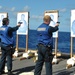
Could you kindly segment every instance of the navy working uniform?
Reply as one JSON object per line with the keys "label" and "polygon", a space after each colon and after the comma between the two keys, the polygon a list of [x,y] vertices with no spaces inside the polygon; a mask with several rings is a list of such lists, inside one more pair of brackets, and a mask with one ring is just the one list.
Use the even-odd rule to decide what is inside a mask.
{"label": "navy working uniform", "polygon": [[37,31],[38,35],[38,46],[37,44],[38,52],[38,61],[36,63],[34,75],[41,75],[41,71],[44,63],[45,62],[46,71],[46,75],[52,75],[52,61],[53,57],[52,52],[53,44],[52,33],[58,30],[58,26],[52,27],[44,23],[43,23],[38,27]]}
{"label": "navy working uniform", "polygon": [[4,25],[0,27],[0,32],[1,44],[1,48],[2,54],[0,62],[0,72],[3,72],[4,70],[6,59],[7,57],[7,67],[8,71],[11,71],[12,69],[12,58],[13,50],[13,46],[14,42],[12,41],[14,41],[13,36],[13,32],[17,30],[18,30],[19,26],[14,27],[10,27],[6,25]]}

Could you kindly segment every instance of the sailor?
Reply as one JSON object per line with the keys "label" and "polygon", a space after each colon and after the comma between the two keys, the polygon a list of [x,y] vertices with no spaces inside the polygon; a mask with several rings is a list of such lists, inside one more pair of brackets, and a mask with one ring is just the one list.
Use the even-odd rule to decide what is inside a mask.
{"label": "sailor", "polygon": [[50,16],[46,15],[47,16],[44,16],[43,20],[45,21],[37,28],[38,42],[37,49],[38,47],[38,61],[36,63],[34,75],[41,75],[41,71],[44,63],[45,62],[46,71],[46,75],[52,75],[52,61],[53,57],[52,52],[53,44],[52,33],[58,30],[58,28],[59,24],[57,22],[55,26],[56,27],[53,27],[49,26],[49,25],[52,20]]}
{"label": "sailor", "polygon": [[12,70],[11,72],[12,68],[12,58],[13,50],[13,46],[14,42],[12,41],[14,41],[13,36],[13,32],[17,30],[19,29],[17,28],[19,28],[21,24],[19,24],[15,27],[11,27],[7,26],[9,25],[9,19],[7,18],[3,18],[2,22],[2,26],[0,28],[0,33],[1,45],[1,49],[2,53],[0,61],[0,75],[6,72],[4,72],[4,71],[6,60],[7,57],[7,63],[8,75],[12,75]]}

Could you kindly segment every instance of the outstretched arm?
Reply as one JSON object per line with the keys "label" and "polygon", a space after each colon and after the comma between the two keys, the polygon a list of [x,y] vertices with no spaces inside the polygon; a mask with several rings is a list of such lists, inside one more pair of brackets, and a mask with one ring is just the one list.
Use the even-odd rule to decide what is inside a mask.
{"label": "outstretched arm", "polygon": [[17,31],[20,26],[20,24],[19,24],[15,27],[9,27],[8,30],[8,34],[11,38],[12,37],[12,33],[15,31]]}
{"label": "outstretched arm", "polygon": [[49,29],[49,33],[57,31],[58,29],[59,24],[57,22],[55,26],[55,27],[50,26]]}
{"label": "outstretched arm", "polygon": [[9,27],[8,32],[12,32],[18,30],[18,28],[19,28],[21,24],[19,24],[15,27]]}

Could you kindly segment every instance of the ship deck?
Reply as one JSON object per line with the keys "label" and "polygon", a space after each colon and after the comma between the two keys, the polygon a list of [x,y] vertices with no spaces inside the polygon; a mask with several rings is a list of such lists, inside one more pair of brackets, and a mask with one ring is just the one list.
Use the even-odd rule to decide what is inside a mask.
{"label": "ship deck", "polygon": [[[36,64],[33,60],[33,59],[34,58],[19,60],[23,57],[21,56],[17,57],[14,57],[12,63],[13,61],[13,66],[12,71],[14,75],[35,75],[33,74],[35,69],[35,64]],[[68,69],[66,69],[67,64],[66,64],[68,59],[70,58],[68,57],[59,57],[56,59],[61,59],[59,63],[57,64],[53,64],[52,67],[53,71],[53,75],[75,75],[75,66],[72,67]],[[43,65],[43,69],[42,70],[41,75],[46,75],[45,65]],[[6,74],[8,73],[4,74],[2,75],[8,75]],[[22,53],[21,51],[20,54]]]}

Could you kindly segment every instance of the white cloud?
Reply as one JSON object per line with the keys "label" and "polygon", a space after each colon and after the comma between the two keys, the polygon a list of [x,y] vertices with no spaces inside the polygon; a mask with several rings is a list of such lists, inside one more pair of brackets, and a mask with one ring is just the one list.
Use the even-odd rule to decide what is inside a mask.
{"label": "white cloud", "polygon": [[15,9],[15,7],[13,7],[12,6],[11,11],[14,11]]}
{"label": "white cloud", "polygon": [[66,8],[62,8],[64,9],[59,9],[60,12],[66,12]]}
{"label": "white cloud", "polygon": [[42,19],[43,17],[44,16],[33,15],[29,18],[36,19]]}
{"label": "white cloud", "polygon": [[2,6],[0,6],[0,9],[2,9]]}
{"label": "white cloud", "polygon": [[6,11],[10,11],[8,12],[13,11],[15,10],[15,7],[10,8],[8,7],[4,7],[0,6],[0,10]]}
{"label": "white cloud", "polygon": [[26,6],[22,9],[25,11],[29,11],[30,9],[30,7],[28,6]]}

